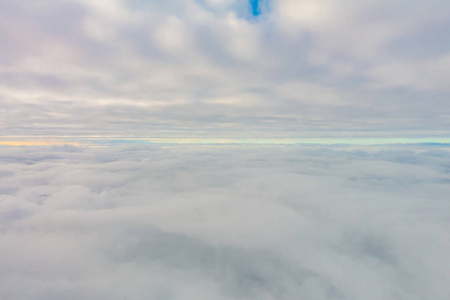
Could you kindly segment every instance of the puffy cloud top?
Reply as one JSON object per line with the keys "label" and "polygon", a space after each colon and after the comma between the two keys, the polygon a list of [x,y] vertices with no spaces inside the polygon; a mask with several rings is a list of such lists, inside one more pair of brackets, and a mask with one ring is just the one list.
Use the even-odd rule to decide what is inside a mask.
{"label": "puffy cloud top", "polygon": [[396,147],[323,148],[314,146],[180,147],[124,146],[79,148],[59,147],[0,147],[0,295],[2,299],[223,299],[299,299],[426,299],[447,300],[450,294],[449,230],[449,149],[410,146]]}

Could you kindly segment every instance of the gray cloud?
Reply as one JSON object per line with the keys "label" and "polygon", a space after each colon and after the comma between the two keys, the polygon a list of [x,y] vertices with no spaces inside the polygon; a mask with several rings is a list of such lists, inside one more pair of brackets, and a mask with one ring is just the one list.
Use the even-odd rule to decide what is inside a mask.
{"label": "gray cloud", "polygon": [[450,56],[447,29],[450,18],[450,6],[442,1],[381,1],[287,0],[265,1],[259,18],[251,18],[247,1],[228,0],[168,1],[112,0],[50,0],[28,3],[6,0],[0,2],[0,139],[89,141],[91,146],[0,147],[0,299],[409,299],[450,299],[448,196],[450,177],[449,151],[444,145],[341,146],[261,146],[238,144],[218,146],[121,144],[121,139],[162,138],[207,137],[217,139],[254,138],[276,140],[280,138],[360,137],[403,138],[448,136]]}
{"label": "gray cloud", "polygon": [[[384,4],[375,1],[306,1],[281,0],[270,2],[260,19],[247,19],[247,4],[242,1],[101,1],[37,1],[27,5],[2,0],[0,14],[2,45],[0,79],[1,115],[16,111],[19,118],[9,118],[8,124],[2,123],[2,130],[29,135],[38,127],[51,134],[82,134],[85,128],[102,133],[101,128],[112,128],[116,133],[147,135],[150,127],[157,134],[169,131],[201,131],[202,136],[224,131],[232,135],[246,129],[247,135],[277,135],[281,129],[285,135],[329,134],[336,130],[352,133],[356,129],[393,133],[405,130],[401,124],[425,130],[444,130],[448,124],[438,116],[448,110],[448,50],[444,29],[449,19],[449,6],[442,2],[412,2],[397,1]],[[267,121],[277,125],[273,130]]]}
{"label": "gray cloud", "polygon": [[281,299],[447,299],[450,293],[446,284],[450,276],[447,256],[450,246],[448,234],[449,153],[446,148],[411,146],[357,148],[308,146],[228,146],[220,147],[194,146],[158,147],[137,145],[102,147],[0,147],[0,203],[1,219],[0,292],[2,299],[122,299],[128,297],[136,299]]}

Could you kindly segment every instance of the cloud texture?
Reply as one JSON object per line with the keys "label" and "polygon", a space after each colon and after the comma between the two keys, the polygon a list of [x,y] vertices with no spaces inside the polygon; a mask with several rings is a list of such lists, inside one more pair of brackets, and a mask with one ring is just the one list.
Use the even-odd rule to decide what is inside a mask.
{"label": "cloud texture", "polygon": [[159,135],[208,136],[218,134],[252,136],[328,136],[343,132],[353,136],[358,131],[370,135],[397,135],[444,134],[449,124],[449,94],[450,46],[448,35],[450,20],[450,6],[444,1],[411,1],[397,0],[384,3],[370,0],[287,0],[259,1],[260,16],[252,16],[249,2],[233,0],[166,0],[162,1],[116,0],[85,1],[79,0],[18,2],[11,0],[1,0],[0,5],[0,129],[11,135],[59,135],[78,134],[155,136]]}
{"label": "cloud texture", "polygon": [[73,147],[3,147],[0,151],[0,298],[5,299],[219,299],[429,299],[444,300],[450,297],[449,230],[450,154],[446,148],[409,146],[385,148],[372,146],[355,148],[307,146],[231,146],[217,147],[195,146],[155,147],[151,146]]}

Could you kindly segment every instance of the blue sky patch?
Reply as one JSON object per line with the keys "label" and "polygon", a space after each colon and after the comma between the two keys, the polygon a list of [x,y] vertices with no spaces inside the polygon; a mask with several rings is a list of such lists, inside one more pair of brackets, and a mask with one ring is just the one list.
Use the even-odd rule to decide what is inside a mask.
{"label": "blue sky patch", "polygon": [[253,16],[259,16],[261,13],[260,5],[260,1],[258,0],[249,0],[250,8],[251,12]]}

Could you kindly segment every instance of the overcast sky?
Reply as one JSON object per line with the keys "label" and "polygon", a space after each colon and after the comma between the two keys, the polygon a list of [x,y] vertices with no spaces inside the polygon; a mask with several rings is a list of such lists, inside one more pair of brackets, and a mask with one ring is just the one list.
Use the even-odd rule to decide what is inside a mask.
{"label": "overcast sky", "polygon": [[363,0],[128,0],[42,0],[28,1],[0,0],[0,130],[5,135],[41,136],[50,135],[115,135],[148,137],[163,136],[299,137],[348,136],[421,137],[445,135],[450,123],[450,5],[448,1],[430,0],[401,0],[385,1]]}
{"label": "overcast sky", "polygon": [[450,0],[141,0],[0,0],[0,300],[113,300],[132,299],[179,300],[450,300],[450,135]]}

